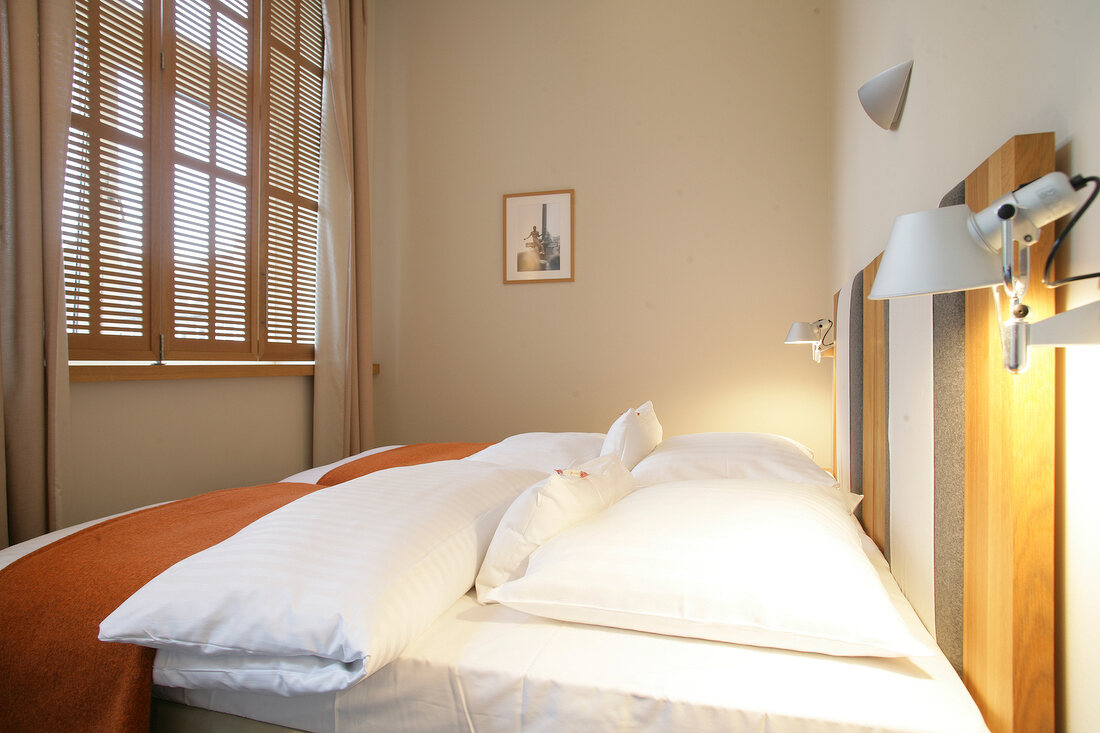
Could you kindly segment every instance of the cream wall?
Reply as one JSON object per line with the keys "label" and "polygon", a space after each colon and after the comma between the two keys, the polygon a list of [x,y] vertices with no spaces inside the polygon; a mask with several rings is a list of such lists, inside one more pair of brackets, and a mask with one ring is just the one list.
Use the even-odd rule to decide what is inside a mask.
{"label": "cream wall", "polygon": [[[785,433],[813,447],[821,464],[831,465],[831,361],[815,366],[807,348],[782,345],[789,324],[831,314],[833,289],[829,281],[831,17],[827,7],[815,2],[690,2],[481,0],[474,2],[376,0],[374,20],[375,82],[372,164],[372,211],[375,294],[376,422],[379,443],[436,440],[487,440],[530,430],[604,430],[622,410],[651,398],[668,434],[712,430],[753,430]],[[502,285],[502,194],[575,188],[576,283]]]}
{"label": "cream wall", "polygon": [[211,490],[275,481],[308,467],[311,457],[312,381],[308,376],[71,384],[72,439],[71,472],[61,494],[59,513],[61,527],[157,502],[189,496]]}
{"label": "cream wall", "polygon": [[[881,252],[896,215],[936,206],[942,194],[1015,133],[1054,131],[1060,169],[1070,173],[1100,174],[1100,94],[1097,87],[1097,40],[1100,36],[1100,4],[1092,0],[999,1],[937,0],[915,3],[902,0],[842,0],[832,5],[836,13],[833,166],[832,285]],[[1058,513],[1060,729],[1072,731],[1100,730],[1100,699],[1095,692],[1100,671],[1100,587],[1095,578],[1100,562],[1100,537],[1095,530],[1100,513],[1094,456],[1100,435],[1100,392],[1095,385],[1100,368],[1100,347],[1080,347],[1064,352],[1065,391],[1060,398],[1058,426],[1065,452],[1058,459],[1059,500]],[[908,58],[915,61],[904,115],[896,132],[882,131],[864,115],[855,95],[859,85],[878,72]],[[1100,271],[1100,211],[1090,211],[1074,231],[1069,273]],[[1070,293],[1071,305],[1098,298],[1095,280]]]}

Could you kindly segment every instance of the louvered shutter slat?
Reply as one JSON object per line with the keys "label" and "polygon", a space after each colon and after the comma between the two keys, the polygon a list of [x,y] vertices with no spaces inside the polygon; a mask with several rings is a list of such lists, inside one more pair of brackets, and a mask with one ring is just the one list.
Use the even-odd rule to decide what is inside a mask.
{"label": "louvered shutter slat", "polygon": [[266,201],[263,237],[266,244],[266,307],[267,341],[287,354],[310,353],[315,337],[317,210],[320,146],[321,69],[323,45],[320,2],[311,1],[274,0],[268,16],[265,73],[267,124],[265,132],[266,164],[263,177]]}
{"label": "louvered shutter slat", "polygon": [[215,278],[215,335],[218,340],[243,342],[247,336],[247,281],[245,275],[248,253],[246,248],[247,198],[245,188],[223,180],[217,182],[215,191],[216,211],[214,238]]}
{"label": "louvered shutter slat", "polygon": [[269,32],[272,39],[290,48],[295,48],[297,44],[296,32],[297,20],[294,3],[283,1],[271,2],[269,14]]}
{"label": "louvered shutter slat", "polygon": [[218,29],[218,36],[217,57],[220,62],[233,65],[242,71],[246,71],[249,65],[248,53],[249,49],[248,34],[240,21],[220,12],[217,17]]}
{"label": "louvered shutter slat", "polygon": [[76,38],[72,103],[62,207],[62,241],[64,257],[67,318],[72,353],[104,348],[145,353],[149,350],[148,263],[148,196],[145,188],[149,162],[148,121],[148,96],[145,77],[146,22],[139,8],[119,0],[79,0],[76,5]]}
{"label": "louvered shutter slat", "polygon": [[205,162],[209,160],[211,126],[209,117],[208,108],[190,99],[185,94],[177,94],[175,100],[175,152],[185,155],[197,161]]}
{"label": "louvered shutter slat", "polygon": [[89,14],[86,2],[77,2],[75,12],[75,26],[74,81],[72,91],[71,109],[73,113],[85,117],[90,116],[91,96],[91,78],[89,40],[90,35]]}
{"label": "louvered shutter slat", "polygon": [[[99,5],[100,13],[98,35],[100,66],[97,71],[100,100],[100,122],[140,138],[145,130],[144,47],[144,19],[129,6],[119,2],[101,1]],[[134,39],[141,39],[141,43],[134,44]]]}
{"label": "louvered shutter slat", "polygon": [[184,95],[207,104],[211,97],[211,91],[212,85],[209,72],[208,54],[189,42],[182,41],[175,48],[175,63],[176,71],[174,87],[176,94]]}
{"label": "louvered shutter slat", "polygon": [[88,134],[80,130],[70,128],[62,209],[62,233],[67,311],[67,327],[70,334],[90,335],[92,326],[91,317],[91,220],[89,215],[91,190],[91,161],[90,142]]}
{"label": "louvered shutter slat", "polygon": [[317,69],[322,68],[324,41],[323,32],[317,32],[318,29],[323,29],[323,14],[321,2],[305,2],[297,5],[299,12],[299,26],[304,29],[314,29],[313,32],[308,31],[300,33],[299,38],[300,43],[299,48],[304,62]]}
{"label": "louvered shutter slat", "polygon": [[223,0],[223,6],[228,10],[234,13],[243,21],[249,17],[249,4],[248,0]]}
{"label": "louvered shutter slat", "polygon": [[216,161],[218,166],[223,169],[243,176],[247,174],[248,151],[247,128],[240,121],[226,115],[218,115],[216,122]]}
{"label": "louvered shutter slat", "polygon": [[172,317],[172,336],[187,341],[186,349],[245,355],[251,353],[249,316],[251,287],[249,189],[251,161],[248,122],[252,105],[248,71],[251,52],[250,30],[240,10],[201,0],[180,0],[175,7],[176,53],[173,79],[175,98],[173,110],[176,163],[174,170]]}
{"label": "louvered shutter slat", "polygon": [[144,333],[146,306],[144,302],[145,284],[145,192],[140,183],[144,178],[145,155],[140,150],[105,140],[100,144],[99,189],[99,270],[100,334],[112,336],[140,336]]}

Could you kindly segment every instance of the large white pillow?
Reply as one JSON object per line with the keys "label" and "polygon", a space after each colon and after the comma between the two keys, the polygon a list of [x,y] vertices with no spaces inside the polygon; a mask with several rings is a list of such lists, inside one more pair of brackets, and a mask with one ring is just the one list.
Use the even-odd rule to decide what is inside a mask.
{"label": "large white pillow", "polygon": [[655,414],[652,403],[648,401],[637,408],[628,410],[616,419],[608,431],[601,450],[601,455],[616,454],[627,468],[631,469],[650,453],[662,441],[663,429]]}
{"label": "large white pillow", "polygon": [[582,464],[575,469],[562,471],[530,487],[513,502],[504,515],[490,544],[475,583],[479,602],[488,603],[487,594],[502,583],[521,575],[526,568],[527,560],[533,550],[562,531],[594,515],[615,503],[634,489],[633,477],[616,455],[606,455]]}
{"label": "large white pillow", "polygon": [[809,448],[787,437],[762,433],[701,433],[668,437],[631,471],[639,487],[675,481],[718,478],[771,479],[830,487],[835,490],[852,512],[863,497],[840,489],[837,480],[813,461],[813,453]]}
{"label": "large white pillow", "polygon": [[600,514],[558,535],[532,553],[524,576],[499,586],[489,597],[515,609],[550,618],[672,635],[845,656],[913,656],[931,653],[907,631],[861,546],[855,521],[833,493],[816,486],[773,481],[724,479],[680,482],[640,488]]}
{"label": "large white pillow", "polygon": [[464,460],[454,460],[383,470],[309,494],[257,520],[228,539],[169,568],[132,595],[101,623],[99,638],[175,651],[164,656],[174,683],[194,688],[217,688],[283,694],[325,692],[348,687],[395,658],[409,642],[471,587],[498,522],[514,498],[543,476],[539,472]]}
{"label": "large white pillow", "polygon": [[538,470],[547,474],[561,468],[572,468],[599,456],[605,435],[597,433],[560,432],[533,432],[513,435],[463,459],[480,461],[519,468]]}

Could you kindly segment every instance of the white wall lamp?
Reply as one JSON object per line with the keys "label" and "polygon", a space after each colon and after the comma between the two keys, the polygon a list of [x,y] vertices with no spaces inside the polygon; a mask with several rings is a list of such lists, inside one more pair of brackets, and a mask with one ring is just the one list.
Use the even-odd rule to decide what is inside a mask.
{"label": "white wall lamp", "polygon": [[785,344],[795,344],[808,343],[812,344],[812,357],[814,361],[820,363],[822,356],[830,351],[833,347],[834,343],[825,344],[825,340],[832,331],[833,321],[827,317],[813,322],[794,322],[790,328],[785,340]]}
{"label": "white wall lamp", "polygon": [[871,119],[882,128],[889,130],[896,129],[900,118],[909,83],[913,61],[911,60],[890,68],[878,74],[859,88],[857,95],[864,110]]}
{"label": "white wall lamp", "polygon": [[971,213],[966,205],[947,207],[900,216],[895,220],[869,299],[884,299],[992,287],[1000,307],[1001,288],[1009,300],[1009,318],[1001,325],[1005,367],[1014,374],[1027,370],[1029,346],[1062,346],[1082,344],[1100,344],[1100,300],[1034,323],[1027,322],[1028,308],[1023,302],[1030,270],[1030,246],[1038,241],[1040,228],[1075,210],[1079,190],[1092,183],[1092,192],[1053,244],[1044,267],[1043,283],[1051,289],[1071,282],[1100,276],[1098,272],[1051,281],[1054,258],[1070,230],[1098,194],[1100,178],[1075,176],[1054,172],[1005,195],[978,213]]}

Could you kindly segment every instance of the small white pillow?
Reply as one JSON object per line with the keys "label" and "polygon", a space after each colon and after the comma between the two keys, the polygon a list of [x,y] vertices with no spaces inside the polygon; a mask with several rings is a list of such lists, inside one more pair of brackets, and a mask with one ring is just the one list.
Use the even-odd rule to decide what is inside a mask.
{"label": "small white pillow", "polygon": [[923,656],[931,652],[910,635],[861,546],[856,523],[833,493],[820,487],[782,482],[725,479],[673,483],[637,489],[614,506],[553,538],[532,553],[525,576],[497,587],[491,597],[508,607],[549,618],[664,634],[843,656]]}
{"label": "small white pillow", "polygon": [[511,504],[498,526],[476,580],[477,597],[480,603],[492,602],[488,594],[501,584],[522,575],[526,568],[529,555],[542,544],[561,532],[611,506],[634,489],[634,479],[616,455],[606,455],[585,463],[575,469],[562,471],[530,487]]}
{"label": "small white pillow", "polygon": [[662,441],[663,430],[655,414],[652,403],[648,401],[636,409],[626,410],[610,427],[603,443],[601,455],[615,454],[627,468],[631,469],[650,453]]}
{"label": "small white pillow", "polygon": [[513,435],[463,459],[480,461],[517,468],[532,469],[549,474],[560,468],[572,468],[599,456],[605,435],[596,433],[562,432],[557,433],[543,432],[533,432]]}
{"label": "small white pillow", "polygon": [[863,497],[840,489],[837,480],[812,460],[813,454],[809,448],[787,437],[762,433],[698,433],[667,438],[631,471],[639,487],[676,481],[719,478],[773,479],[833,488],[852,512]]}

